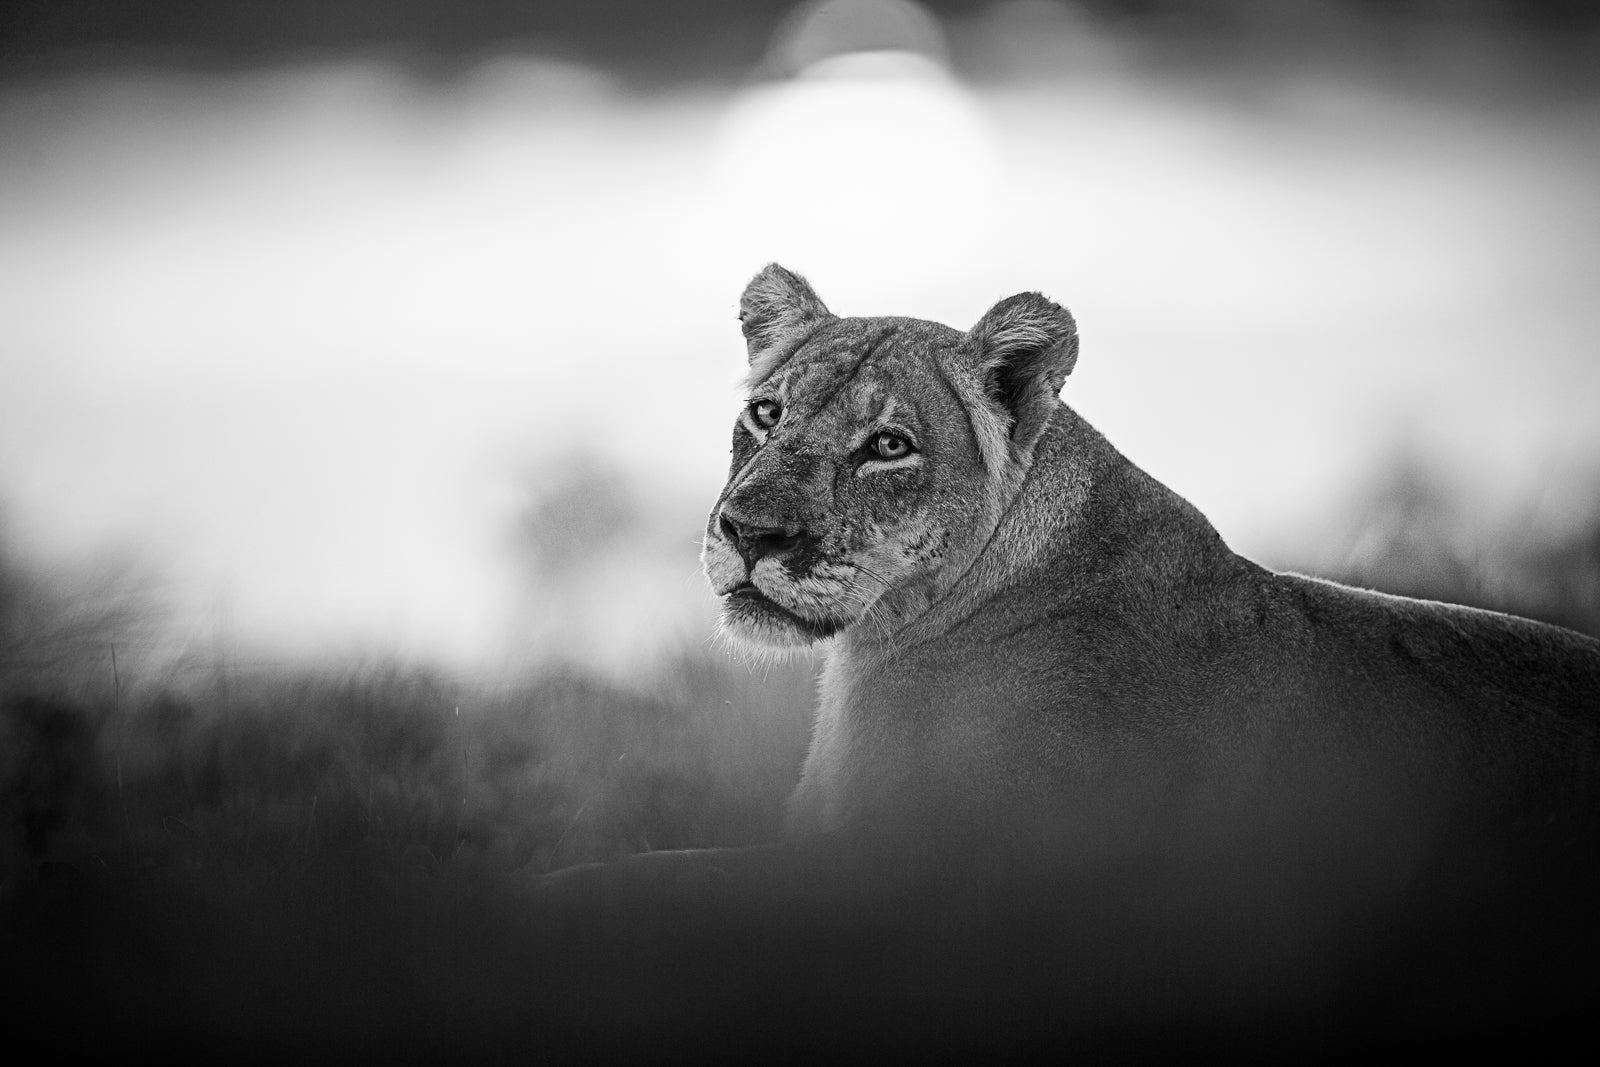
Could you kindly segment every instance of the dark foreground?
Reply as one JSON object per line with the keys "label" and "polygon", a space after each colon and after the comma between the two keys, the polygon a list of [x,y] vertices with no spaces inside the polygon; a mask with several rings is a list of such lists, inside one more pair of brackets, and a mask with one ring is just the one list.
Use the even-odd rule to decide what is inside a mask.
{"label": "dark foreground", "polygon": [[1514,1038],[1523,1048],[1551,1046],[1589,1024],[1600,987],[1593,850],[1577,842],[1456,850],[1447,859],[1385,864],[1360,853],[1297,855],[1286,839],[1251,833],[1100,854],[1090,868],[977,880],[955,868],[908,886],[868,875],[753,895],[725,886],[675,893],[632,892],[622,904],[553,897],[491,862],[462,858],[438,871],[405,871],[355,855],[282,869],[48,864],[7,888],[0,955],[13,1040],[41,1039],[53,1058],[81,1053],[129,1061],[484,1061],[493,1059],[832,1055],[879,1050],[947,1057],[1051,1047],[1110,1059],[1271,1052],[1320,1057],[1415,1042],[1432,1047]]}
{"label": "dark foreground", "polygon": [[1347,774],[1290,775],[1291,789],[1242,808],[1177,801],[1078,805],[1028,843],[976,841],[936,865],[869,848],[866,862],[807,861],[762,878],[653,887],[599,880],[604,893],[552,891],[542,872],[652,850],[770,839],[805,743],[808,678],[689,665],[651,697],[555,677],[500,695],[379,671],[322,679],[278,672],[190,705],[169,694],[0,699],[0,990],[13,1043],[116,1061],[397,1062],[854,1055],[876,1050],[943,1058],[1052,1047],[1105,1059],[1263,1053],[1319,1057],[1413,1042],[1432,1049],[1502,1038],[1549,1048],[1589,1021],[1600,998],[1600,849],[1592,821],[1482,818],[1361,789]]}

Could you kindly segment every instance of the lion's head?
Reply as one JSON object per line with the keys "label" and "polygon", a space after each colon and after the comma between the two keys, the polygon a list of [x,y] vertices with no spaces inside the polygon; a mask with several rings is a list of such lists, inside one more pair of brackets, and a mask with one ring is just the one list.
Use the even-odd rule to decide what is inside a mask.
{"label": "lion's head", "polygon": [[701,556],[708,579],[723,602],[723,624],[729,635],[763,647],[791,648],[819,641],[858,625],[892,628],[936,600],[975,558],[1028,467],[1036,441],[1059,403],[1057,395],[1077,356],[1077,335],[1072,315],[1035,292],[1000,301],[966,334],[936,323],[906,318],[840,318],[832,315],[803,278],[773,263],[754,278],[742,295],[740,316],[749,351],[748,401],[734,424],[730,478],[709,517]]}

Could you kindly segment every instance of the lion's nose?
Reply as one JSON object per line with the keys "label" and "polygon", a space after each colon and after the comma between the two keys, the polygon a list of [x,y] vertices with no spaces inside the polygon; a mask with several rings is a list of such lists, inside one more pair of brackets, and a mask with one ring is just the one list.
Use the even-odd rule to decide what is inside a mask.
{"label": "lion's nose", "polygon": [[806,538],[805,532],[799,528],[787,527],[766,527],[740,522],[724,511],[719,515],[719,524],[723,537],[734,545],[746,562],[752,566],[761,558],[790,551],[800,546]]}

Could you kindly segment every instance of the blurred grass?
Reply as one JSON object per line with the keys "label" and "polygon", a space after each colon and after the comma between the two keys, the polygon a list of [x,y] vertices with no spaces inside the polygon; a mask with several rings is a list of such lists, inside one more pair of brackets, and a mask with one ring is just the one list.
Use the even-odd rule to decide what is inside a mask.
{"label": "blurred grass", "polygon": [[708,654],[684,655],[668,680],[634,691],[570,671],[554,671],[512,685],[476,685],[397,665],[335,670],[256,669],[131,699],[119,697],[109,662],[114,644],[76,650],[102,682],[61,693],[18,682],[37,671],[6,671],[3,795],[9,818],[8,884],[44,861],[112,872],[164,867],[188,870],[299,871],[311,866],[347,864],[438,873],[455,863],[507,872],[529,867],[539,871],[654,849],[746,844],[773,838],[808,738],[809,667],[775,669],[760,677]]}
{"label": "blurred grass", "polygon": [[1401,595],[1451,602],[1523,616],[1600,637],[1600,482],[1586,497],[1547,503],[1546,510],[1496,522],[1486,520],[1459,496],[1449,493],[1421,460],[1401,455],[1371,487],[1352,513],[1351,525],[1320,552],[1309,552],[1298,568],[1339,581]]}

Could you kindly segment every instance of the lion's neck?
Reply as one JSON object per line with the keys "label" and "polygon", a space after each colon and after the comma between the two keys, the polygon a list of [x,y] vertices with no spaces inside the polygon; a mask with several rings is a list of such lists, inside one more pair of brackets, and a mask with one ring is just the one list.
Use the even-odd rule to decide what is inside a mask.
{"label": "lion's neck", "polygon": [[936,640],[988,610],[1018,586],[1046,579],[1059,598],[1075,582],[1099,582],[1116,569],[1136,566],[1154,527],[1176,528],[1201,547],[1214,545],[1217,555],[1228,554],[1208,522],[1186,502],[1133,465],[1085,420],[1063,403],[1039,441],[1027,471],[996,505],[990,529],[954,569],[958,575],[897,626],[860,629],[841,638],[859,659],[887,656]]}
{"label": "lion's neck", "polygon": [[1046,743],[1061,732],[1061,708],[1082,701],[1097,707],[1104,694],[1129,689],[1120,672],[1130,642],[1158,643],[1175,635],[1150,631],[1149,621],[1165,618],[1175,596],[1193,597],[1226,584],[1241,564],[1197,510],[1121,456],[1090,425],[1063,406],[1039,443],[1031,470],[968,568],[926,611],[899,628],[855,627],[838,637],[824,669],[813,746],[792,805],[791,830],[832,827],[845,809],[862,808],[874,796],[922,796],[922,779],[970,782],[961,768],[970,760],[1029,765],[1024,755],[985,751],[1011,735],[984,726],[989,712],[1011,718],[1020,744]]}

